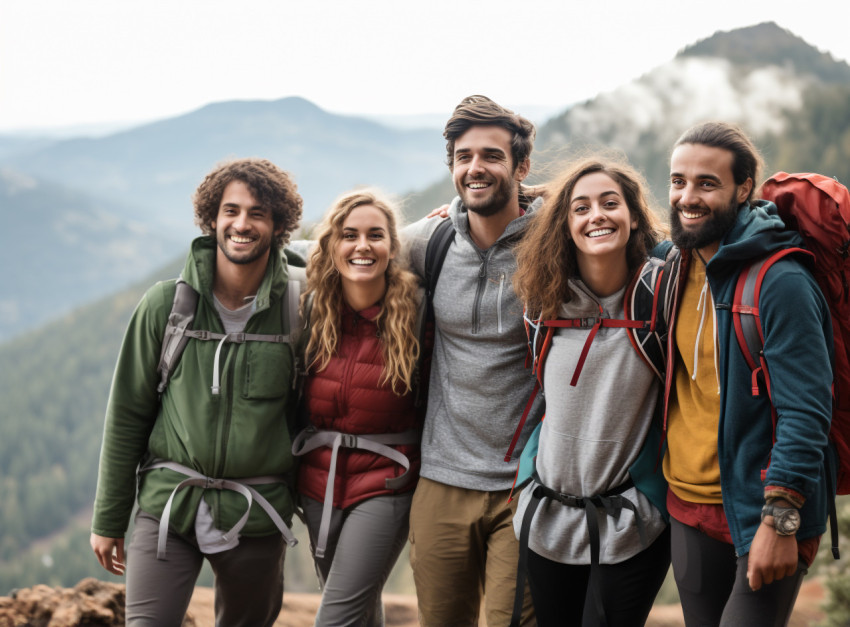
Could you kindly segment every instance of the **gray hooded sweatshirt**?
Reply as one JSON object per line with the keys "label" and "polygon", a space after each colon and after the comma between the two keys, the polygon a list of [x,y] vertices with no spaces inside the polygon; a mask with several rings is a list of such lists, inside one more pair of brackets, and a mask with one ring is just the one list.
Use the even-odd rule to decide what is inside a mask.
{"label": "gray hooded sweatshirt", "polygon": [[[533,377],[524,364],[527,348],[526,334],[522,319],[523,307],[513,290],[512,277],[517,265],[512,250],[527,227],[532,213],[543,203],[541,198],[531,204],[524,215],[512,221],[498,240],[487,250],[480,250],[470,238],[468,215],[459,198],[455,198],[448,212],[457,232],[447,253],[434,296],[436,326],[427,411],[422,442],[421,476],[451,486],[484,491],[508,490],[513,483],[518,456],[542,413],[541,400],[532,411],[510,463],[503,459],[533,388]],[[423,219],[407,227],[404,232],[413,270],[423,278],[427,244],[440,219]]]}
{"label": "gray hooded sweatshirt", "polygon": [[[627,330],[622,328],[601,328],[594,338],[576,386],[569,384],[591,329],[556,329],[543,371],[546,400],[546,417],[541,428],[536,469],[542,483],[553,490],[575,496],[591,496],[606,493],[628,480],[628,468],[634,463],[644,443],[658,398],[659,382],[631,345]],[[567,506],[549,499],[543,499],[530,527],[529,548],[543,557],[563,564],[590,564],[589,532],[584,510]],[[643,550],[633,511],[624,508],[616,518],[607,515],[599,516],[600,560],[602,564],[620,563]],[[573,299],[563,306],[559,316],[566,319],[596,317],[602,307],[603,317],[623,319],[625,287],[609,297],[598,298],[579,279],[571,279]],[[645,527],[647,543],[651,544],[667,526],[661,514],[637,488],[631,487],[622,494],[635,505]],[[514,526],[518,538],[523,517],[536,484],[533,480],[520,495]]]}

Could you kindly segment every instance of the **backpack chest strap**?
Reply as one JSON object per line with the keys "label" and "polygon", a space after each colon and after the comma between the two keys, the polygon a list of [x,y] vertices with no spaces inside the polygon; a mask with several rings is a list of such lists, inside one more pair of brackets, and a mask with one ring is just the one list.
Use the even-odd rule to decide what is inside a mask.
{"label": "backpack chest strap", "polygon": [[544,321],[543,325],[548,327],[569,328],[591,328],[584,345],[569,385],[575,387],[584,365],[592,343],[600,328],[604,327],[613,328],[629,328],[636,329],[645,327],[648,323],[644,321],[617,319],[598,317],[590,317],[586,318],[562,319]]}

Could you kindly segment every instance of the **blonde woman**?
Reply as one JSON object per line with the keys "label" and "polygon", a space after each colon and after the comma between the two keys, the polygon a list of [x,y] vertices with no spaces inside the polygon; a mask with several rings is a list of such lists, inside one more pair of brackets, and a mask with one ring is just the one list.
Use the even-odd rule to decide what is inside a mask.
{"label": "blonde woman", "polygon": [[292,451],[302,456],[297,485],[323,590],[315,625],[383,625],[381,590],[408,536],[408,514],[420,464],[419,443],[423,413],[413,400],[420,353],[417,325],[420,299],[416,279],[402,263],[395,208],[375,191],[352,191],[337,200],[323,220],[308,265],[308,290],[304,302],[305,315],[309,315],[308,370],[304,396],[310,426],[296,438]]}

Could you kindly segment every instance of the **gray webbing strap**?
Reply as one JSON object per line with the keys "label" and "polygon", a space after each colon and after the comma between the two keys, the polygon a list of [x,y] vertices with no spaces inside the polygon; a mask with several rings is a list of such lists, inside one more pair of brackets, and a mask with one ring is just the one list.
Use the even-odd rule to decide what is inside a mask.
{"label": "gray webbing strap", "polygon": [[157,559],[163,560],[166,556],[166,541],[171,508],[174,497],[180,490],[191,486],[206,489],[229,490],[242,494],[248,500],[245,512],[233,527],[222,535],[226,542],[238,535],[247,522],[254,499],[267,514],[279,530],[289,546],[295,546],[298,541],[269,501],[251,486],[275,483],[285,483],[285,477],[278,475],[266,475],[235,480],[210,478],[176,462],[166,461],[156,461],[140,469],[140,473],[160,468],[165,468],[189,477],[177,485],[171,493],[167,501],[160,520],[157,548]]}
{"label": "gray webbing strap", "polygon": [[311,426],[299,433],[292,445],[292,455],[300,456],[321,447],[328,447],[332,449],[331,463],[329,468],[319,532],[314,552],[316,557],[324,557],[327,545],[333,500],[338,452],[340,447],[365,449],[388,458],[405,468],[405,472],[398,477],[385,479],[386,489],[397,490],[407,484],[411,477],[409,476],[410,462],[408,458],[390,445],[415,444],[421,441],[421,434],[418,430],[412,429],[403,432],[361,436],[334,431],[316,429]]}

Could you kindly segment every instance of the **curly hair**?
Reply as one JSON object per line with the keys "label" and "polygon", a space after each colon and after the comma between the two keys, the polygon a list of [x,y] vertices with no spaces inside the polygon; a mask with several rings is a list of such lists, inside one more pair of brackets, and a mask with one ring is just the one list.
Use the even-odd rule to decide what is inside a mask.
{"label": "curly hair", "polygon": [[389,262],[386,272],[386,289],[381,310],[376,321],[382,343],[382,351],[385,364],[381,384],[389,383],[395,394],[402,395],[412,390],[414,375],[420,349],[415,330],[417,307],[416,297],[418,281],[401,258],[397,211],[393,205],[377,191],[368,189],[349,192],[338,198],[327,212],[318,228],[316,246],[310,256],[307,269],[308,279],[307,291],[302,298],[302,309],[312,293],[313,302],[310,317],[310,332],[307,350],[309,368],[318,371],[325,369],[336,350],[340,337],[340,317],[343,301],[342,280],[333,263],[334,250],[341,239],[344,222],[355,208],[368,205],[376,207],[386,216],[390,241],[390,251],[394,256]]}
{"label": "curly hair", "polygon": [[553,181],[546,185],[544,204],[534,216],[526,234],[516,248],[517,268],[513,280],[515,290],[530,312],[544,319],[557,318],[562,303],[569,302],[573,296],[568,282],[578,271],[575,244],[569,236],[569,210],[572,193],[579,179],[589,174],[602,172],[620,185],[631,218],[637,221],[637,228],[632,230],[627,243],[626,256],[629,273],[633,273],[641,267],[650,249],[665,236],[664,227],[649,206],[646,183],[640,173],[626,163],[610,158],[589,157],[572,163]]}
{"label": "curly hair", "polygon": [[465,98],[457,106],[445,126],[443,135],[446,140],[447,162],[449,169],[453,171],[455,141],[473,126],[500,126],[512,134],[511,149],[514,170],[530,157],[536,133],[534,125],[527,119],[499,105],[486,96],[473,95]]}
{"label": "curly hair", "polygon": [[193,197],[195,223],[205,235],[215,235],[214,223],[217,218],[224,190],[232,181],[241,181],[246,185],[254,198],[261,206],[271,209],[275,233],[274,243],[279,250],[288,242],[291,232],[297,228],[301,218],[303,201],[291,176],[268,160],[251,158],[223,162],[207,175],[196,191]]}

